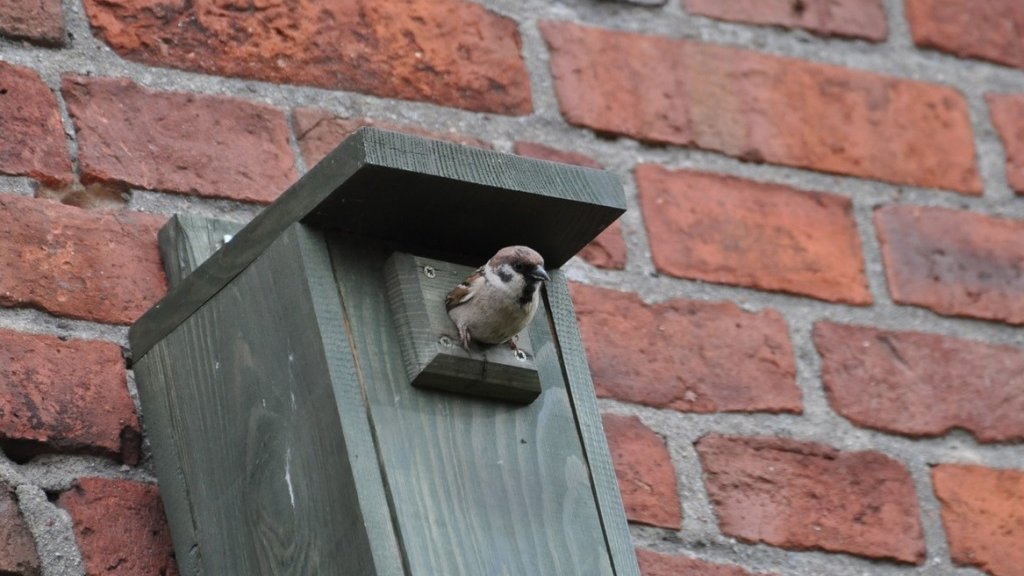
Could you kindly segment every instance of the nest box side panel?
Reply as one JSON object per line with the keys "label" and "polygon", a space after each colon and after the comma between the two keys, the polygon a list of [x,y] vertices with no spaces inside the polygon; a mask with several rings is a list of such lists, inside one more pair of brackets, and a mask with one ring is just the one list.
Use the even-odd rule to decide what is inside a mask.
{"label": "nest box side panel", "polygon": [[539,313],[528,329],[542,391],[537,399],[526,406],[412,387],[404,362],[386,288],[385,263],[392,250],[366,241],[331,235],[328,240],[347,325],[358,361],[360,381],[366,395],[380,461],[409,576],[435,576],[441,574],[485,574],[491,576],[613,576],[613,572],[587,462],[547,314]]}
{"label": "nest box side panel", "polygon": [[136,366],[141,401],[156,454],[156,471],[163,487],[166,479],[169,517],[178,557],[184,559],[185,574],[220,575],[401,574],[377,564],[368,530],[375,523],[364,516],[335,397],[335,388],[318,323],[318,311],[308,277],[315,265],[301,245],[311,240],[298,224],[285,231],[259,258],[145,355]]}

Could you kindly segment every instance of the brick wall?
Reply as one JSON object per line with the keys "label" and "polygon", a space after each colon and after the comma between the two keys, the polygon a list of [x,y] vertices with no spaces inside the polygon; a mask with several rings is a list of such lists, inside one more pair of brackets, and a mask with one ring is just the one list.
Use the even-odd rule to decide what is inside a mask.
{"label": "brick wall", "polygon": [[0,575],[176,574],[131,374],[123,368],[127,326],[165,291],[154,234],[174,211],[247,220],[352,130],[368,123],[510,152],[609,169],[626,187],[629,212],[567,266],[628,517],[644,575],[1024,575],[1024,54],[1024,4],[1018,0],[497,0],[320,1],[0,0]]}

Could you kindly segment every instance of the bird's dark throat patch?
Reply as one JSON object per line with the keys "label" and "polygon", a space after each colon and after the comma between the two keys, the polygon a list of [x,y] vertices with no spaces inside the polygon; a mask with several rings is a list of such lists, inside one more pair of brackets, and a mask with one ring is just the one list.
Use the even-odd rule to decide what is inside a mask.
{"label": "bird's dark throat patch", "polygon": [[519,300],[520,306],[526,306],[531,302],[539,284],[538,282],[528,280],[524,286]]}

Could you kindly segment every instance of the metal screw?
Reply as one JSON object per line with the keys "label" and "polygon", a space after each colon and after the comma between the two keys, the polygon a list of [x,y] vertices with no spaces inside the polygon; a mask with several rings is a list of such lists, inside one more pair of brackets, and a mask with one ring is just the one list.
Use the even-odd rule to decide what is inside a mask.
{"label": "metal screw", "polygon": [[452,347],[453,343],[451,339],[447,336],[441,336],[438,341],[441,346],[448,348]]}
{"label": "metal screw", "polygon": [[524,361],[528,358],[527,357],[526,353],[522,350],[517,350],[513,353],[519,361]]}
{"label": "metal screw", "polygon": [[436,276],[436,272],[434,268],[428,265],[423,267],[423,271],[425,275],[429,278],[433,278]]}

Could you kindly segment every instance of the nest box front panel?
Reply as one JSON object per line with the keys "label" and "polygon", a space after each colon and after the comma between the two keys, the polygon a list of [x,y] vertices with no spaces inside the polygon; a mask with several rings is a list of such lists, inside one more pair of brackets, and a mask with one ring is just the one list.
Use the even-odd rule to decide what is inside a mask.
{"label": "nest box front panel", "polygon": [[[340,236],[329,237],[331,256],[343,308],[346,327],[357,361],[359,382],[365,394],[383,476],[410,576],[446,574],[611,576],[613,572],[588,467],[551,328],[548,308],[540,310],[524,336],[531,356],[529,369],[539,386],[539,395],[527,405],[413,386],[410,366],[420,362],[403,355],[401,338],[388,288],[388,263],[392,250]],[[428,339],[434,343],[439,337],[431,330]],[[454,287],[465,268],[458,268]],[[437,289],[437,297],[443,299],[445,290]]]}

